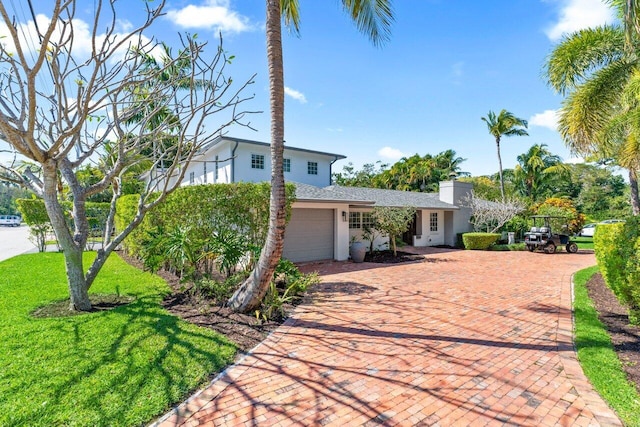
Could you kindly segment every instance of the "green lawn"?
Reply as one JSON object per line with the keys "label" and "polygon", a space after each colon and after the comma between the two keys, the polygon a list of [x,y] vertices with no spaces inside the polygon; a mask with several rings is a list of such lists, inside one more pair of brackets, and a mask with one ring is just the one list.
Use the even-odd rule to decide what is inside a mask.
{"label": "green lawn", "polygon": [[592,302],[589,298],[585,285],[591,276],[599,270],[597,266],[579,271],[574,278],[575,284],[574,291],[575,295],[574,308],[575,312],[576,344],[579,360],[586,375],[597,391],[617,413],[626,426],[640,426],[640,396],[632,384],[628,381],[605,328],[599,320]]}
{"label": "green lawn", "polygon": [[570,239],[578,244],[579,249],[589,249],[593,250],[594,249],[593,242],[593,238],[591,237],[581,237],[575,236]]}
{"label": "green lawn", "polygon": [[146,423],[189,395],[191,391],[206,383],[211,375],[232,361],[237,348],[223,337],[211,331],[182,321],[162,308],[159,303],[168,289],[166,283],[156,276],[135,270],[115,255],[110,258],[91,289],[90,293],[116,293],[137,297],[131,304],[108,311],[61,318],[34,319],[28,314],[39,306],[68,297],[62,255],[57,253],[22,255],[0,263],[0,425],[117,425],[128,426]]}

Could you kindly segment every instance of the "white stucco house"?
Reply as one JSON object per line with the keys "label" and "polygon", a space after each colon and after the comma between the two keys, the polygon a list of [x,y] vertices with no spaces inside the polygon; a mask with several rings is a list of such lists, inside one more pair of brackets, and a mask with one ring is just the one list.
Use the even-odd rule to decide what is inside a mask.
{"label": "white stucco house", "polygon": [[[425,193],[365,188],[331,186],[332,164],[338,160],[345,159],[343,155],[286,146],[284,153],[284,180],[296,184],[296,200],[292,207],[292,214],[286,230],[283,256],[295,262],[326,260],[347,260],[349,256],[349,245],[353,238],[360,239],[364,227],[371,218],[371,212],[374,206],[412,206],[418,210],[409,231],[402,237],[407,244],[417,246],[455,245],[457,233],[471,231],[472,227],[469,222],[471,211],[461,205],[461,200],[471,192],[473,184],[456,181],[441,182],[439,193]],[[270,145],[266,143],[222,136],[217,138],[197,155],[186,171],[181,185],[268,181],[270,177]],[[381,237],[374,242],[376,247],[386,245],[387,237]]]}

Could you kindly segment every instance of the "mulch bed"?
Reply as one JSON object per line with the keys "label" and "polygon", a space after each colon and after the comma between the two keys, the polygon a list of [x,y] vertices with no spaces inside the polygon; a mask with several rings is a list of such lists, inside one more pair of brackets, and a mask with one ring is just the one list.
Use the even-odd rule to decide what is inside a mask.
{"label": "mulch bed", "polygon": [[606,326],[612,341],[615,350],[621,362],[629,380],[635,383],[637,389],[640,391],[640,327],[629,324],[627,309],[621,304],[613,293],[607,286],[600,273],[596,273],[589,281],[586,285],[589,296],[593,302],[595,307],[599,314],[600,321]]}
{"label": "mulch bed", "polygon": [[367,252],[364,260],[365,262],[382,263],[400,263],[422,261],[425,257],[422,255],[418,255],[400,251],[396,251],[397,255],[396,257],[391,250],[384,250],[382,251]]}

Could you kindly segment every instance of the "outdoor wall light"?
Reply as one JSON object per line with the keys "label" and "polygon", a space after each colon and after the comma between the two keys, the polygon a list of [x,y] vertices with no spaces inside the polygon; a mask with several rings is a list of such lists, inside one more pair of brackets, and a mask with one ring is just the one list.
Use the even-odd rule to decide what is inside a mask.
{"label": "outdoor wall light", "polygon": [[347,213],[346,211],[342,211],[342,218],[343,222],[347,222]]}

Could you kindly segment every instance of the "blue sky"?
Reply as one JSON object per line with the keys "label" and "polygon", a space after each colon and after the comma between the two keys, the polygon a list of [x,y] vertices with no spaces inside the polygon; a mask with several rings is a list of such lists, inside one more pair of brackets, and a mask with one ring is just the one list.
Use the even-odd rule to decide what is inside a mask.
{"label": "blue sky", "polygon": [[[395,19],[390,40],[381,48],[374,47],[365,36],[359,33],[343,12],[339,1],[300,0],[302,25],[299,38],[284,31],[285,84],[287,88],[285,125],[287,145],[347,155],[347,159],[335,163],[334,172],[351,160],[356,166],[377,161],[393,163],[403,156],[434,154],[451,148],[468,161],[462,164],[463,170],[479,175],[495,173],[498,168],[495,143],[480,118],[492,110],[497,113],[503,108],[529,121],[529,137],[504,138],[502,145],[503,164],[506,169],[515,166],[517,156],[536,143],[546,143],[554,153],[568,160],[571,156],[555,130],[554,112],[563,100],[546,85],[543,75],[543,63],[563,33],[612,21],[612,13],[601,0],[494,0],[490,1],[394,0]],[[239,81],[258,73],[251,91],[256,97],[245,107],[264,112],[252,117],[251,122],[258,132],[238,127],[229,130],[229,135],[269,142],[268,88],[264,26],[264,1],[232,0],[170,0],[167,6],[167,15],[158,21],[150,34],[172,43],[178,32],[198,33],[200,40],[212,38],[221,30],[225,49],[236,57],[231,68],[232,77]],[[135,22],[141,17],[136,0],[127,0],[125,20]],[[35,12],[47,15],[47,0],[34,0]],[[79,12],[78,19],[91,19],[93,3],[87,1],[87,10]]]}

